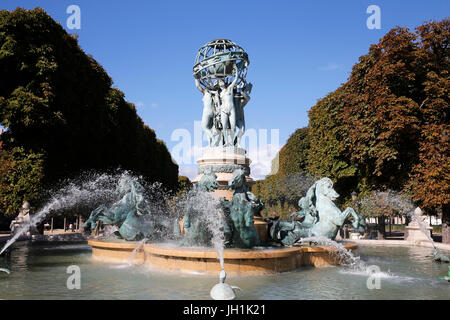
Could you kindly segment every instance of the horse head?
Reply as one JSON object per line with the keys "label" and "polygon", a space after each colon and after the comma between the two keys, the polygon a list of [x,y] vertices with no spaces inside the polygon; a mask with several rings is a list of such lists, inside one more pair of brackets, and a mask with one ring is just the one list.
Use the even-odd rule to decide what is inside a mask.
{"label": "horse head", "polygon": [[126,174],[123,174],[119,180],[117,187],[115,191],[118,197],[121,197],[131,191],[131,180],[132,180],[130,176]]}
{"label": "horse head", "polygon": [[228,182],[230,189],[235,190],[241,188],[245,186],[245,171],[241,169],[238,169],[234,170],[232,177]]}
{"label": "horse head", "polygon": [[333,188],[333,184],[332,180],[326,177],[321,179],[315,183],[316,187],[315,193],[317,197],[323,196],[327,198],[332,202],[337,199],[339,195]]}
{"label": "horse head", "polygon": [[205,171],[202,177],[198,183],[198,185],[205,189],[207,190],[205,191],[213,191],[219,187],[219,185],[217,181],[217,175],[213,172],[212,168],[208,168],[210,169]]}

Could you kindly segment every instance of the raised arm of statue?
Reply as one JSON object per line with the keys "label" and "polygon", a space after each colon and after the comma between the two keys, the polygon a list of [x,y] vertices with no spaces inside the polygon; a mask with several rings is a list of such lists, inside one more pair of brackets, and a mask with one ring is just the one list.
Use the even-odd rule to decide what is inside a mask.
{"label": "raised arm of statue", "polygon": [[195,79],[195,84],[198,90],[202,92],[203,95],[205,92],[205,90],[201,87],[198,79]]}
{"label": "raised arm of statue", "polygon": [[233,90],[239,78],[238,75],[238,70],[239,69],[235,68],[235,77],[233,81],[228,88],[228,89]]}

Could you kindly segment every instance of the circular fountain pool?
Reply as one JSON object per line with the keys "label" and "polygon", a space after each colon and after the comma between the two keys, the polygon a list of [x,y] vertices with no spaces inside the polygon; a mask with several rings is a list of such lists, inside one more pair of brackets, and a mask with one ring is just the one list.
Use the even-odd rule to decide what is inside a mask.
{"label": "circular fountain pool", "polygon": [[[87,243],[92,246],[92,260],[119,264],[128,263],[138,265],[142,264],[156,270],[180,273],[205,273],[217,275],[221,268],[216,251],[212,248],[196,247],[182,247],[168,243],[155,243],[139,245],[135,242],[117,241],[91,240]],[[334,248],[325,246],[306,246],[302,247],[258,247],[250,249],[227,249],[223,250],[224,267],[228,274],[234,274],[238,275],[279,273],[294,270],[301,267],[310,266],[318,267],[334,265],[340,263],[339,257],[333,254]],[[343,245],[348,250],[355,250],[357,245],[350,243]]]}
{"label": "circular fountain pool", "polygon": [[[91,247],[86,244],[37,244],[16,243],[13,247],[10,257],[0,257],[0,266],[11,269],[11,274],[0,273],[0,299],[210,299],[209,292],[212,286],[217,283],[217,274],[211,275],[179,274],[156,272],[142,265],[114,264],[98,262],[92,259]],[[229,276],[227,282],[240,287],[244,290],[238,295],[238,299],[450,299],[450,284],[437,278],[447,273],[448,265],[435,263],[424,257],[432,249],[419,247],[379,247],[361,246],[356,252],[367,265],[377,265],[380,269],[381,289],[367,289],[367,281],[369,274],[365,271],[342,266],[321,268],[305,267],[286,273],[263,275]],[[81,273],[81,289],[68,290],[66,285],[68,277],[67,268],[72,265],[79,265]]]}

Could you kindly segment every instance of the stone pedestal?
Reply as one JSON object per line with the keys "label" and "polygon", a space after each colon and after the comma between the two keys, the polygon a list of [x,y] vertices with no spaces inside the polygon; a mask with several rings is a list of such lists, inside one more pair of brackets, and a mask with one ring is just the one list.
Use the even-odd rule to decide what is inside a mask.
{"label": "stone pedestal", "polygon": [[[211,169],[216,174],[219,187],[212,195],[217,199],[225,197],[228,201],[232,201],[233,191],[228,188],[228,182],[232,177],[233,171],[240,168],[246,172],[246,183],[250,188],[255,182],[250,176],[250,166],[251,160],[246,157],[246,150],[239,147],[207,147],[203,148],[201,157],[197,161],[199,166],[198,171],[198,176],[191,182],[196,183],[202,178],[204,171]],[[267,223],[260,217],[254,217],[255,226],[262,241],[267,241]]]}
{"label": "stone pedestal", "polygon": [[418,224],[413,222],[409,225],[405,227],[404,239],[409,242],[413,243],[417,243],[423,241],[430,241],[428,237],[432,238],[431,237],[431,233],[432,227],[426,226],[428,227],[425,227],[427,235],[424,234],[424,233]]}
{"label": "stone pedestal", "polygon": [[233,172],[237,169],[243,169],[246,173],[246,178],[247,184],[250,188],[255,182],[250,176],[250,167],[251,160],[247,158],[245,149],[237,147],[207,147],[203,148],[201,157],[197,161],[199,166],[198,171],[198,176],[191,182],[196,183],[201,179],[205,170],[211,169],[217,176],[217,181],[219,184],[219,188],[214,192],[214,196],[218,198],[226,197],[228,201],[232,199],[233,191],[228,189],[228,182],[232,177]]}
{"label": "stone pedestal", "polygon": [[[10,225],[10,229],[13,234],[23,226],[29,224],[32,218],[32,212],[30,208],[30,204],[28,202],[24,202],[21,209],[20,210],[18,215],[15,220],[12,220]],[[27,237],[32,236],[30,235],[36,234],[36,228],[34,227],[30,227],[26,234]]]}
{"label": "stone pedestal", "polygon": [[426,217],[423,216],[421,209],[417,207],[414,212],[413,217],[412,215],[412,220],[409,225],[405,227],[404,239],[409,242],[413,243],[413,244],[424,241],[430,241],[431,235],[432,227],[430,227],[427,221]]}

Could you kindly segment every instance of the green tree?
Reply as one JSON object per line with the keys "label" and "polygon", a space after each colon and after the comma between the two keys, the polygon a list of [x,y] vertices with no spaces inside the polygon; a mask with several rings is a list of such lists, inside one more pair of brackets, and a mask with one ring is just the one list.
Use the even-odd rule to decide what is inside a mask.
{"label": "green tree", "polygon": [[22,148],[17,147],[9,151],[0,150],[0,210],[2,213],[12,215],[17,213],[24,201],[28,201],[33,205],[39,204],[39,197],[42,191],[43,168],[44,158],[43,154],[35,154],[31,152],[27,152]]}
{"label": "green tree", "polygon": [[309,128],[310,151],[308,157],[308,171],[317,177],[328,177],[335,182],[335,188],[342,196],[348,198],[358,183],[358,168],[350,159],[348,152],[350,142],[347,128],[344,124],[344,113],[345,99],[348,93],[347,87],[344,85],[317,102],[318,103],[309,110]]}
{"label": "green tree", "polygon": [[279,152],[279,166],[280,176],[283,177],[293,174],[306,171],[310,144],[308,132],[309,128],[305,127],[296,130],[289,138],[287,142],[281,149]]}
{"label": "green tree", "polygon": [[297,207],[298,200],[305,195],[307,190],[313,182],[313,178],[307,171],[307,157],[309,150],[309,143],[308,128],[301,128],[292,134],[285,145],[279,152],[272,162],[272,174],[268,176],[264,180],[258,181],[252,190],[256,195],[260,197],[266,207],[265,214],[272,216],[278,215],[285,218],[289,216],[289,211],[294,211]]}
{"label": "green tree", "polygon": [[395,190],[401,190],[409,178],[412,166],[417,158],[417,140],[419,135],[418,120],[419,105],[416,101],[420,98],[420,76],[417,72],[416,50],[417,52],[416,35],[405,28],[394,28],[383,37],[379,43],[371,46],[368,54],[360,58],[360,62],[354,66],[349,81],[344,85],[347,86],[342,117],[349,141],[348,145],[348,155],[352,163],[356,165],[365,184],[370,189],[380,189],[391,188]]}
{"label": "green tree", "polygon": [[414,199],[419,203],[421,207],[430,212],[441,209],[442,213],[442,241],[450,244],[450,161],[449,157],[450,151],[449,137],[450,133],[449,108],[449,95],[450,81],[449,77],[450,63],[449,56],[450,20],[446,19],[439,22],[431,21],[416,28],[420,40],[418,54],[419,65],[425,75],[423,83],[423,101],[420,105],[421,116],[419,146],[419,161],[414,165],[411,181],[409,187],[414,195]]}
{"label": "green tree", "polygon": [[[18,9],[12,11],[0,10],[0,124],[8,129],[1,137],[4,150],[9,152],[15,148],[22,148],[31,154],[43,155],[43,176],[39,187],[43,189],[61,179],[76,176],[83,170],[109,170],[119,167],[131,171],[149,181],[161,181],[168,189],[176,189],[178,182],[178,166],[173,162],[164,142],[157,139],[154,131],[143,123],[142,119],[137,115],[135,105],[124,100],[124,94],[119,90],[112,87],[112,81],[101,65],[79,47],[76,37],[71,36],[42,9],[38,8],[33,10]],[[0,209],[10,212],[14,206],[12,203]]]}
{"label": "green tree", "polygon": [[394,216],[402,216],[408,218],[408,216],[414,209],[414,204],[411,198],[408,196],[389,189],[385,191],[373,191],[358,201],[355,205],[361,215],[367,218],[376,218],[378,223],[377,227],[378,239],[385,239],[386,235],[385,224],[386,217],[390,218]]}
{"label": "green tree", "polygon": [[189,191],[192,187],[193,185],[189,178],[185,176],[179,176],[178,179],[178,186],[177,190],[178,194],[184,194]]}

